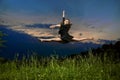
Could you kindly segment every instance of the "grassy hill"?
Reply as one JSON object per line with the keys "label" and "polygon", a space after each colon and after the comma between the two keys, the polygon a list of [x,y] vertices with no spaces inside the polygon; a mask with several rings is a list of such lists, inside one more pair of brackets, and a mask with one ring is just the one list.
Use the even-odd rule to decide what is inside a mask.
{"label": "grassy hill", "polygon": [[35,56],[33,56],[28,60],[24,58],[23,59],[22,61],[16,60],[18,59],[11,61],[7,61],[3,63],[0,63],[0,80],[119,80],[120,78],[120,73],[119,75],[120,69],[120,62],[115,62],[108,59],[110,58],[103,57],[103,60],[99,57],[94,56],[92,53],[89,53],[89,57],[82,57],[82,56],[78,58],[72,58],[58,59],[57,57],[43,58],[38,58]]}

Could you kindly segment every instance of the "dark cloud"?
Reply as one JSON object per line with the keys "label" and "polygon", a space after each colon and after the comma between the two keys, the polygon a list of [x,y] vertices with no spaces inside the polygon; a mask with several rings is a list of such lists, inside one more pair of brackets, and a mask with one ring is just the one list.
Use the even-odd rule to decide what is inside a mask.
{"label": "dark cloud", "polygon": [[80,36],[84,35],[82,34],[84,33],[79,33]]}

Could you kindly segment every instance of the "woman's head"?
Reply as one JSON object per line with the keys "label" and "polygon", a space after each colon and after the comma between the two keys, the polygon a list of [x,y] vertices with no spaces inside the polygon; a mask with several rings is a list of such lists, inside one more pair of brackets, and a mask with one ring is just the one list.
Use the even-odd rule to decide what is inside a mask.
{"label": "woman's head", "polygon": [[69,19],[65,19],[64,24],[70,24],[70,20]]}

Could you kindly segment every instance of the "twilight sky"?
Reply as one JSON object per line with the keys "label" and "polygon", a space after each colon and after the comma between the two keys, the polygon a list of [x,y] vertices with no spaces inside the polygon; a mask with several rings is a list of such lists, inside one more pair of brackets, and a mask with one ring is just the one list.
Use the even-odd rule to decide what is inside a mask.
{"label": "twilight sky", "polygon": [[66,17],[70,18],[73,24],[72,30],[74,30],[82,33],[86,35],[89,34],[93,35],[93,37],[95,37],[107,39],[116,39],[120,38],[119,36],[120,32],[120,0],[0,0],[0,21],[4,21],[13,24],[19,24],[23,23],[27,24],[40,23],[44,23],[49,24],[47,23],[54,24],[61,22],[62,10],[65,10],[66,12]]}

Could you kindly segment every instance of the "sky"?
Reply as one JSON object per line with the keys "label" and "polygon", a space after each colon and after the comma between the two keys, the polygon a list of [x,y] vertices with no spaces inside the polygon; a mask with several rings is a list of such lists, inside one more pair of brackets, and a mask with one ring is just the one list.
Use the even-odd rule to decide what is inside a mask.
{"label": "sky", "polygon": [[31,24],[38,23],[51,24],[55,24],[60,22],[62,18],[62,10],[65,10],[66,12],[66,17],[70,19],[72,22],[73,23],[72,30],[83,33],[84,33],[86,37],[89,34],[93,35],[95,37],[99,38],[112,39],[116,39],[120,38],[119,36],[120,32],[120,0],[0,0],[0,20],[2,25],[2,21],[4,21],[13,24],[24,24],[22,23]]}

